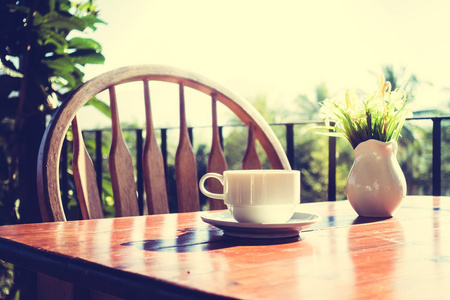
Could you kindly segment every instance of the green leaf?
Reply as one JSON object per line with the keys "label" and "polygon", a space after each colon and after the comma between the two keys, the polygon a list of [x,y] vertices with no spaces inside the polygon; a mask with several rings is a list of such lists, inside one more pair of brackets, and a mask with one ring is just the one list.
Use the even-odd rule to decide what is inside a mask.
{"label": "green leaf", "polygon": [[58,33],[53,30],[48,28],[42,27],[37,30],[40,39],[41,38],[44,42],[48,39],[52,39],[56,41],[61,47],[66,48],[67,48],[68,43],[67,42],[64,35]]}
{"label": "green leaf", "polygon": [[315,132],[318,134],[331,137],[344,137],[346,136],[342,133],[338,132]]}
{"label": "green leaf", "polygon": [[43,42],[41,45],[45,46],[51,44],[55,46],[55,50],[54,51],[59,54],[63,54],[68,47],[68,44],[65,38],[61,35],[52,30],[50,30],[46,28],[42,28],[38,31],[40,38]]}
{"label": "green leaf", "polygon": [[91,5],[89,1],[83,4],[80,4],[78,7],[79,10],[86,11],[90,8]]}
{"label": "green leaf", "polygon": [[96,30],[97,29],[95,25],[96,24],[98,23],[103,24],[107,24],[107,23],[93,15],[87,15],[81,18],[85,23],[87,28],[88,27],[92,29],[92,30]]}
{"label": "green leaf", "polygon": [[85,22],[81,19],[77,17],[73,16],[68,17],[60,14],[55,11],[53,11],[43,16],[41,24],[34,24],[35,26],[37,25],[41,27],[48,28],[57,28],[69,30],[76,30],[83,31],[87,27]]}
{"label": "green leaf", "polygon": [[[61,84],[65,87],[73,88],[76,87],[77,83],[77,81],[72,72],[69,72],[61,70],[55,70],[53,75],[63,79],[68,83],[66,84]],[[59,81],[61,81],[60,79]]]}
{"label": "green leaf", "polygon": [[50,0],[48,1],[49,5],[50,11],[54,11],[55,9],[55,4],[56,0]]}
{"label": "green leaf", "polygon": [[100,100],[96,98],[92,98],[87,104],[87,105],[91,105],[96,108],[105,115],[109,118],[111,118],[110,109],[110,108],[107,104]]}
{"label": "green leaf", "polygon": [[96,41],[92,39],[77,37],[70,39],[68,43],[69,48],[84,49],[94,50],[99,53],[102,49],[101,45]]}
{"label": "green leaf", "polygon": [[49,38],[47,39],[45,39],[43,46],[53,45],[55,48],[54,52],[58,54],[62,54],[64,53],[64,49],[56,40]]}
{"label": "green leaf", "polygon": [[77,67],[75,65],[74,70],[71,74],[75,79],[77,83],[74,87],[74,88],[78,88],[82,83],[83,85],[83,78],[85,74]]}
{"label": "green leaf", "polygon": [[72,72],[74,69],[74,62],[70,57],[66,56],[59,56],[58,58],[42,59],[44,60],[40,61],[48,67],[52,69],[58,70],[66,72]]}
{"label": "green leaf", "polygon": [[37,27],[38,26],[43,22],[43,16],[37,11],[36,11],[33,18],[33,26]]}
{"label": "green leaf", "polygon": [[77,51],[75,52],[70,54],[70,56],[73,60],[73,62],[84,66],[86,64],[103,64],[105,60],[104,56],[100,53],[97,53],[93,51]]}

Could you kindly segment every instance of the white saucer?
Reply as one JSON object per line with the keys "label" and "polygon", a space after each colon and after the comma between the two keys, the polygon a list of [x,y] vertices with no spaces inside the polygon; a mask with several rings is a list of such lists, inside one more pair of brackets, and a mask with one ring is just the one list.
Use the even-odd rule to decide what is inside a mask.
{"label": "white saucer", "polygon": [[224,231],[224,234],[235,237],[254,238],[284,238],[298,236],[301,230],[307,228],[320,220],[320,217],[316,215],[305,213],[295,212],[292,218],[285,223],[264,224],[252,223],[240,223],[235,220],[227,210],[223,212],[211,213],[201,216],[202,220]]}

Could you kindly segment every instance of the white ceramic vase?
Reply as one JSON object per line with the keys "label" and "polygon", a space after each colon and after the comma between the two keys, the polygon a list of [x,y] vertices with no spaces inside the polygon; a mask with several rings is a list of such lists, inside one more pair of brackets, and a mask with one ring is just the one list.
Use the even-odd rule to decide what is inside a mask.
{"label": "white ceramic vase", "polygon": [[397,141],[383,142],[371,139],[361,143],[354,149],[354,154],[355,160],[348,176],[346,188],[347,197],[350,203],[359,216],[370,217],[391,217],[401,203],[406,194],[406,181],[396,157],[398,149]]}

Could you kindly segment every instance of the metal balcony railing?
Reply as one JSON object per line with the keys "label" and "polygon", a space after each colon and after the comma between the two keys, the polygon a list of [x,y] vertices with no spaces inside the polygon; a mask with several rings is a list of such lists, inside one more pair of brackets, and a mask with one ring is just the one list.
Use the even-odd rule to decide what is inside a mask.
{"label": "metal balcony railing", "polygon": [[[450,120],[450,116],[443,117],[414,117],[406,121],[432,120],[432,194],[436,196],[441,195],[441,185],[442,177],[441,173],[442,155],[442,138],[441,125],[443,120]],[[328,137],[328,201],[336,201],[336,138]],[[286,153],[291,165],[294,169],[295,145],[295,135],[294,126],[302,126],[310,124],[319,124],[322,122],[309,121],[304,122],[271,124],[271,126],[285,126],[285,137]],[[102,146],[103,132],[107,130],[88,130],[84,132],[93,132],[95,135],[95,154],[93,160],[96,171],[98,185],[100,190],[102,189],[102,182],[103,172],[102,168],[103,160]],[[130,131],[134,131],[136,136],[136,165],[142,165],[142,151],[144,142],[143,129],[124,129]],[[168,131],[176,128],[160,128],[161,144],[160,146],[163,157],[166,170],[168,161]],[[137,185],[138,199],[142,204],[144,191],[142,168],[137,168]],[[63,200],[67,196],[69,188],[67,182],[67,175],[63,175],[61,187]],[[62,158],[62,169],[67,169],[67,151],[63,151]],[[226,125],[219,128],[220,139],[223,147],[223,127],[236,126],[238,125]],[[191,127],[187,129],[192,142],[194,135],[194,129],[199,127]]]}

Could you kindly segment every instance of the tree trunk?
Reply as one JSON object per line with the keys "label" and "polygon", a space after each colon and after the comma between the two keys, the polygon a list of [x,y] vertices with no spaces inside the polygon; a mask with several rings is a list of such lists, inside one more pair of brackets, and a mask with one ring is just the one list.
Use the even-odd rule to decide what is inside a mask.
{"label": "tree trunk", "polygon": [[30,116],[23,118],[20,127],[18,145],[18,158],[19,194],[20,204],[19,208],[20,220],[21,223],[33,223],[42,221],[37,193],[36,173],[37,159],[40,144],[45,128],[45,115],[42,113],[35,113]]}

